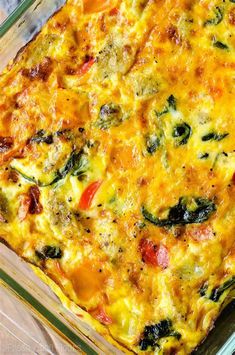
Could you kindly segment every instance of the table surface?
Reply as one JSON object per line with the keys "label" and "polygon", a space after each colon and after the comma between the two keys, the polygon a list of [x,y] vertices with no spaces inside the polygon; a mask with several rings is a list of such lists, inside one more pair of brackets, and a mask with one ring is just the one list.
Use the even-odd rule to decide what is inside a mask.
{"label": "table surface", "polygon": [[14,297],[6,290],[0,287],[0,350],[1,355],[30,355],[34,354],[47,355],[75,355],[77,352],[68,346],[50,329],[45,326],[30,313],[26,306]]}

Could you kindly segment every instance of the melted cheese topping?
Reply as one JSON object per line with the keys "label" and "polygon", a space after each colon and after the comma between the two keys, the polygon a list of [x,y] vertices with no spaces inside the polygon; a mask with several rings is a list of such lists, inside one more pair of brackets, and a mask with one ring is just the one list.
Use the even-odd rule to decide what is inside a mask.
{"label": "melted cheese topping", "polygon": [[93,326],[125,352],[165,354],[189,354],[206,337],[235,283],[235,127],[234,88],[235,50],[235,5],[228,1],[200,0],[149,0],[85,1],[68,0],[66,5],[44,26],[40,34],[20,52],[14,62],[10,63],[0,77],[1,94],[0,99],[0,235],[2,240],[29,262],[37,266],[60,287],[55,290],[68,305],[69,299],[89,313],[94,319]]}

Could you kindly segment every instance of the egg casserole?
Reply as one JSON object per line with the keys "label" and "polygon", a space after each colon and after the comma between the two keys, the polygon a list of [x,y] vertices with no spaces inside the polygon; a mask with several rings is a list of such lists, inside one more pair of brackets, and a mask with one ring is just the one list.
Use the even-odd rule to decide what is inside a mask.
{"label": "egg casserole", "polygon": [[63,302],[75,310],[80,308],[84,318],[109,341],[125,353],[150,354],[190,354],[205,338],[225,304],[229,303],[235,283],[235,7],[234,0],[68,0],[61,10],[52,17],[33,41],[23,48],[0,76],[0,240],[35,267],[36,273],[52,286]]}

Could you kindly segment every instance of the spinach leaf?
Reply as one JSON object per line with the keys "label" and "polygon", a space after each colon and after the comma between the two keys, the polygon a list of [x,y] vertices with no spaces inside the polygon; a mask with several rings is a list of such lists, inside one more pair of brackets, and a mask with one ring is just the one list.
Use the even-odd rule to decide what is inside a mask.
{"label": "spinach leaf", "polygon": [[121,109],[120,105],[118,105],[113,103],[109,103],[102,106],[101,106],[98,118],[95,124],[98,128],[105,130],[111,127],[115,127],[119,126],[122,122],[124,118],[123,117],[122,109]]}
{"label": "spinach leaf", "polygon": [[63,168],[57,172],[59,179],[63,179],[68,173],[73,171],[77,165],[80,159],[81,155],[80,151],[78,154],[76,151],[73,151],[70,156],[67,162]]}
{"label": "spinach leaf", "polygon": [[176,145],[178,146],[187,144],[189,138],[190,138],[192,131],[191,127],[186,123],[185,122],[181,124],[177,124],[174,128],[172,134],[173,137],[176,138]]}
{"label": "spinach leaf", "polygon": [[195,197],[190,199],[187,197],[181,197],[178,203],[174,206],[169,208],[168,215],[166,219],[160,219],[154,216],[144,207],[142,207],[142,213],[143,217],[151,223],[157,226],[162,227],[170,227],[176,225],[183,225],[195,223],[201,223],[207,220],[210,216],[216,209],[215,204],[210,200],[205,198]]}
{"label": "spinach leaf", "polygon": [[159,226],[163,226],[161,225],[161,221],[160,219],[156,217],[152,214],[143,206],[142,206],[141,210],[142,214],[145,219],[153,224]]}
{"label": "spinach leaf", "polygon": [[215,302],[219,301],[220,296],[222,295],[224,291],[225,291],[234,285],[235,285],[235,276],[233,276],[228,280],[226,281],[221,285],[220,286],[213,289],[209,297],[209,299]]}
{"label": "spinach leaf", "polygon": [[200,296],[202,297],[206,295],[206,292],[208,288],[208,284],[206,283],[205,283],[200,287],[199,292]]}
{"label": "spinach leaf", "polygon": [[143,351],[147,350],[148,346],[149,346],[153,348],[157,346],[157,341],[161,338],[166,337],[173,336],[179,339],[181,338],[181,334],[173,330],[171,320],[167,319],[163,320],[156,324],[145,326],[142,339],[140,340],[139,344],[140,350],[144,350]]}
{"label": "spinach leaf", "polygon": [[171,110],[176,111],[177,107],[177,102],[176,98],[172,95],[170,95],[167,100],[167,103],[164,108],[163,111],[159,112],[155,111],[155,113],[157,117],[161,117],[163,115],[167,113]]}
{"label": "spinach leaf", "polygon": [[62,256],[62,250],[57,246],[53,246],[47,245],[43,247],[42,250],[38,251],[36,250],[35,252],[39,259],[44,260],[49,259],[47,258],[54,259],[60,259]]}
{"label": "spinach leaf", "polygon": [[76,176],[78,177],[82,175],[87,171],[89,162],[86,155],[82,154],[80,154],[77,158],[73,168],[72,176]]}
{"label": "spinach leaf", "polygon": [[218,25],[223,19],[223,13],[220,7],[216,6],[214,10],[215,14],[215,17],[208,20],[204,22],[204,26],[213,25]]}
{"label": "spinach leaf", "polygon": [[227,50],[229,49],[228,45],[227,45],[220,41],[213,41],[213,46],[220,49]]}
{"label": "spinach leaf", "polygon": [[35,136],[33,136],[30,140],[30,142],[39,143],[45,143],[49,145],[53,143],[53,136],[52,134],[46,135],[46,133],[43,129],[39,131],[38,131]]}
{"label": "spinach leaf", "polygon": [[41,182],[36,180],[34,177],[32,177],[28,176],[16,168],[15,167],[11,167],[12,170],[15,171],[20,175],[26,180],[30,182],[39,186],[41,186]]}
{"label": "spinach leaf", "polygon": [[157,149],[160,145],[160,140],[156,134],[154,134],[146,136],[146,148],[148,153],[152,155],[152,154],[156,152]]}
{"label": "spinach leaf", "polygon": [[170,95],[167,100],[168,106],[170,108],[175,111],[176,109],[176,98],[172,95]]}
{"label": "spinach leaf", "polygon": [[80,152],[73,151],[70,156],[67,162],[63,168],[57,171],[56,176],[51,183],[42,186],[49,186],[54,184],[60,180],[64,179],[66,176],[67,175],[70,173],[74,176],[78,176],[82,174],[82,169],[84,173],[85,172],[85,168],[86,167],[82,166],[82,154],[81,150]]}
{"label": "spinach leaf", "polygon": [[209,153],[202,153],[200,154],[199,154],[198,158],[201,159],[207,159],[209,157]]}
{"label": "spinach leaf", "polygon": [[[56,131],[55,135],[58,137],[62,137],[67,141],[73,141],[71,140],[75,137],[74,136],[71,130],[69,129],[61,129],[63,130]],[[79,131],[80,133],[80,128]]]}
{"label": "spinach leaf", "polygon": [[81,160],[86,158],[82,158],[82,151],[79,152],[73,151],[72,152],[64,167],[63,167],[55,173],[55,177],[54,178],[51,182],[47,183],[43,183],[42,181],[38,180],[37,180],[33,177],[28,176],[16,168],[12,167],[12,169],[18,172],[24,179],[37,185],[40,187],[47,187],[53,185],[66,177],[66,175],[70,173],[75,176],[79,176],[85,172],[85,160]]}
{"label": "spinach leaf", "polygon": [[159,112],[160,111],[155,111],[156,116],[159,117],[163,116],[163,115],[168,113],[169,111],[169,109],[166,105],[163,110]]}
{"label": "spinach leaf", "polygon": [[229,135],[229,133],[224,133],[220,134],[213,132],[211,132],[203,136],[202,137],[201,139],[203,142],[212,140],[219,141],[223,140],[223,139]]}

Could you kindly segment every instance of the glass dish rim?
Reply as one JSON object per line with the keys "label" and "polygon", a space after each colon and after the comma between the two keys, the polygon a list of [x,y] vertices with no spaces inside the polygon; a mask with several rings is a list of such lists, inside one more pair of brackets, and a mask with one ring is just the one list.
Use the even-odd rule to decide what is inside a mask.
{"label": "glass dish rim", "polygon": [[[38,312],[41,317],[37,317],[42,321],[44,319],[52,325],[56,332],[61,333],[73,344],[89,355],[98,354],[87,343],[76,334],[76,331],[71,330],[69,327],[53,314],[38,300],[32,295],[11,276],[4,270],[0,267],[0,287],[1,284],[13,293],[15,297],[19,298],[25,303],[33,308],[35,312]],[[22,0],[21,2],[9,15],[0,25],[0,38],[2,38],[21,18],[35,3],[38,0]],[[235,333],[229,337],[222,347],[217,353],[217,355],[222,355],[229,354],[229,351],[231,351],[231,355],[235,349]],[[38,6],[37,4],[35,8]]]}
{"label": "glass dish rim", "polygon": [[0,25],[0,38],[4,36],[7,32],[21,17],[35,2],[37,0],[22,0],[20,3],[8,16]]}
{"label": "glass dish rim", "polygon": [[[106,339],[93,327],[91,323],[87,322],[80,313],[78,308],[78,313],[74,313],[70,308],[69,304],[66,306],[60,299],[55,290],[48,286],[48,284],[37,275],[34,271],[35,266],[27,262],[21,258],[10,248],[4,243],[0,242],[0,287],[6,290],[9,296],[22,303],[30,313],[59,337],[61,341],[65,343],[70,347],[82,354],[94,355],[103,353],[103,350],[107,350],[107,354],[113,354],[118,355],[124,354],[117,347]],[[12,321],[10,313],[8,314],[6,310],[2,310],[2,314]],[[18,322],[13,322],[20,330],[21,326],[18,327]]]}
{"label": "glass dish rim", "polygon": [[75,345],[82,351],[89,355],[96,355],[97,352],[90,348],[89,344],[88,344],[83,340],[72,330],[58,318],[49,310],[38,300],[32,295],[14,279],[10,276],[0,267],[0,279],[3,283],[4,287],[11,291],[18,297],[27,305],[32,307],[34,311],[38,312],[48,323],[54,326],[52,327],[62,333],[65,337]]}

